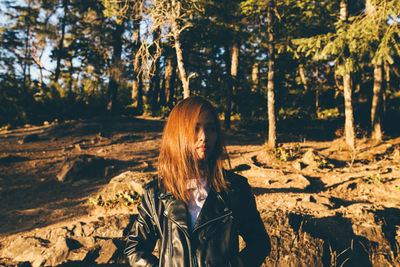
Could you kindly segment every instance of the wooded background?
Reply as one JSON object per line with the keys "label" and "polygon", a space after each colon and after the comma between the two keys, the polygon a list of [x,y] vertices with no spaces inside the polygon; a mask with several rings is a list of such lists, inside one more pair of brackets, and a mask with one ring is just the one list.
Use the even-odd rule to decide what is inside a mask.
{"label": "wooded background", "polygon": [[0,50],[0,126],[7,128],[27,123],[82,118],[109,114],[166,116],[178,101],[190,95],[201,95],[210,100],[221,114],[226,129],[231,128],[231,120],[238,120],[243,127],[261,129],[269,145],[273,147],[277,145],[277,132],[284,131],[290,126],[301,132],[304,127],[317,124],[328,130],[333,125],[341,127],[347,144],[354,149],[357,135],[361,133],[379,141],[384,135],[399,135],[400,104],[400,56],[400,0],[366,0],[317,1],[311,0],[219,0],[18,0],[1,3]]}

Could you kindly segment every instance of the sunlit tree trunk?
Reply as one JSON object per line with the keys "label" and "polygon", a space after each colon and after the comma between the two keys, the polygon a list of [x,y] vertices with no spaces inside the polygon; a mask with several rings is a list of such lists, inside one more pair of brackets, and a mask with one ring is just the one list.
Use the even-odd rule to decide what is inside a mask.
{"label": "sunlit tree trunk", "polygon": [[174,37],[174,41],[177,59],[177,63],[181,81],[182,82],[183,90],[183,97],[187,99],[190,95],[189,82],[189,78],[187,75],[184,65],[183,56],[183,52],[181,47],[181,43],[179,39],[179,32],[176,28],[175,30],[173,30]]}
{"label": "sunlit tree trunk", "polygon": [[[133,76],[131,94],[132,106],[136,111],[138,114],[142,114],[143,110],[143,92],[142,73],[139,71],[141,58],[139,58],[139,64],[135,65],[134,63],[134,67]],[[133,26],[134,27],[133,32],[133,41],[134,49],[133,53],[137,53],[138,50],[141,45],[140,36],[140,21],[136,21]]]}
{"label": "sunlit tree trunk", "polygon": [[252,70],[252,92],[256,92],[258,87],[259,87],[260,83],[259,74],[259,63],[260,62],[256,61],[253,63]]}
{"label": "sunlit tree trunk", "polygon": [[[351,77],[351,73],[346,69],[343,78],[344,97],[345,107],[345,137],[346,143],[351,149],[355,150],[355,137],[354,120],[352,100],[352,92]],[[343,22],[347,21],[348,11],[347,0],[341,0],[340,5],[340,18]],[[346,61],[350,59],[346,58],[345,57],[344,62],[346,66]]]}
{"label": "sunlit tree trunk", "polygon": [[353,113],[352,98],[352,94],[351,77],[350,73],[345,73],[343,77],[344,94],[345,108],[345,137],[347,145],[349,145],[351,149],[355,149],[355,139],[354,120]]}
{"label": "sunlit tree trunk", "polygon": [[276,127],[275,106],[274,80],[275,51],[274,42],[273,21],[273,14],[272,10],[273,10],[274,1],[270,1],[268,5],[267,19],[268,29],[268,74],[267,95],[268,117],[268,145],[273,148],[276,147]]}
{"label": "sunlit tree trunk", "polygon": [[304,67],[301,63],[299,66],[299,72],[301,80],[303,84],[304,90],[307,91],[308,91],[308,86],[306,77]]}
{"label": "sunlit tree trunk", "polygon": [[40,87],[42,88],[44,87],[43,76],[43,71],[44,67],[41,61],[45,47],[44,48],[44,44],[41,48],[40,46],[40,54],[41,55],[37,56],[37,47],[35,43],[33,46],[33,48],[32,57],[34,61],[37,65],[39,69],[39,79]]}
{"label": "sunlit tree trunk", "polygon": [[382,140],[381,120],[382,110],[382,86],[383,78],[382,67],[378,65],[374,65],[374,78],[373,95],[371,109],[371,139],[378,141]]}
{"label": "sunlit tree trunk", "polygon": [[227,64],[228,71],[228,80],[226,100],[226,105],[224,115],[224,125],[226,129],[230,129],[231,125],[232,104],[232,100],[234,93],[235,95],[237,84],[237,77],[239,61],[239,47],[237,43],[233,43],[233,45],[228,49],[226,49],[228,54],[227,60],[230,64]]}

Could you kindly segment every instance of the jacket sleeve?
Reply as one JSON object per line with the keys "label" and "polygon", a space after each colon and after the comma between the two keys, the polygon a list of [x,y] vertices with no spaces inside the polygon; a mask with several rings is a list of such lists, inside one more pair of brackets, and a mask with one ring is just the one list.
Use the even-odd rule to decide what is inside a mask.
{"label": "jacket sleeve", "polygon": [[138,215],[137,219],[134,223],[132,229],[133,229],[132,234],[128,236],[126,247],[124,252],[127,256],[130,266],[145,267],[158,266],[158,259],[152,253],[159,235],[153,219],[150,205],[151,205],[149,194],[147,191],[143,196],[141,202],[138,206]]}
{"label": "jacket sleeve", "polygon": [[246,244],[246,246],[240,253],[240,257],[245,266],[260,266],[270,251],[270,240],[257,208],[255,200],[250,187],[246,180],[241,185],[239,205],[240,208],[238,222],[239,232]]}

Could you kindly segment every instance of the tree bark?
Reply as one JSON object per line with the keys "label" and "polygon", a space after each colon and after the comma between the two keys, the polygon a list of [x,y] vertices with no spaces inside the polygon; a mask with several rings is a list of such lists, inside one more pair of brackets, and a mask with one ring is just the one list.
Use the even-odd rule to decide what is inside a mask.
{"label": "tree bark", "polygon": [[[133,70],[133,76],[131,94],[132,106],[137,114],[142,114],[143,112],[143,91],[142,74],[139,70],[141,64],[141,60],[139,57],[139,62],[137,67],[134,63]],[[134,26],[133,33],[133,44],[134,48],[133,50],[133,54],[136,54],[138,50],[141,45],[140,34],[140,21],[138,20],[134,23],[133,28]]]}
{"label": "tree bark", "polygon": [[259,62],[255,61],[253,64],[252,69],[252,92],[256,92],[258,87],[259,87],[260,83],[259,74]]}
{"label": "tree bark", "polygon": [[385,89],[382,93],[382,115],[386,114],[386,97],[385,90],[389,90],[391,89],[390,86],[390,67],[387,61],[384,62],[385,84]]}
{"label": "tree bark", "polygon": [[64,44],[65,33],[66,23],[68,12],[68,8],[69,0],[63,0],[62,3],[63,3],[64,15],[61,24],[61,35],[58,46],[58,51],[57,56],[56,67],[54,75],[54,81],[57,82],[59,78],[60,74],[61,64],[61,59],[63,56],[63,52],[64,48],[63,44]]}
{"label": "tree bark", "polygon": [[276,147],[276,127],[275,106],[274,80],[275,51],[274,42],[273,21],[273,14],[272,10],[273,10],[274,1],[270,1],[268,5],[267,19],[268,31],[268,74],[267,95],[268,117],[268,145],[273,148]]}
{"label": "tree bark", "polygon": [[382,110],[382,85],[383,79],[382,66],[376,65],[374,67],[374,78],[373,95],[371,109],[371,128],[372,130],[371,135],[371,139],[378,141],[382,140],[381,120]]}
{"label": "tree bark", "polygon": [[234,42],[230,48],[225,52],[229,54],[227,67],[229,71],[230,68],[230,71],[228,77],[228,91],[226,97],[226,106],[224,114],[224,125],[226,129],[230,129],[231,125],[232,103],[232,99],[236,91],[237,83],[237,78],[239,59],[239,48],[238,44]]}
{"label": "tree bark", "polygon": [[299,72],[301,80],[303,84],[304,90],[307,91],[308,91],[308,86],[306,77],[304,67],[301,63],[299,66]]}
{"label": "tree bark", "polygon": [[164,82],[165,102],[170,108],[172,108],[174,95],[174,89],[175,71],[175,67],[174,60],[172,55],[169,55],[167,59],[167,64],[165,68]]}
{"label": "tree bark", "polygon": [[180,74],[180,78],[182,83],[183,89],[183,97],[184,99],[189,97],[190,95],[189,83],[189,79],[187,76],[186,71],[184,65],[182,47],[181,49],[181,44],[179,38],[179,33],[178,29],[173,29],[174,39],[175,48],[176,52],[178,69]]}
{"label": "tree bark", "polygon": [[115,29],[112,34],[113,40],[113,48],[112,63],[110,67],[109,82],[107,93],[108,99],[107,107],[107,111],[112,112],[115,110],[117,94],[121,78],[122,70],[121,56],[122,50],[122,35],[124,31],[124,21],[120,24],[116,23]]}
{"label": "tree bark", "polygon": [[[353,151],[355,148],[355,135],[352,99],[351,73],[349,71],[345,71],[343,78],[344,97],[345,107],[345,135],[346,143]],[[347,22],[348,10],[348,4],[347,0],[341,0],[340,5],[340,18],[343,22]],[[344,64],[348,60],[345,55]]]}
{"label": "tree bark", "polygon": [[351,149],[355,149],[355,139],[354,120],[353,113],[352,98],[352,94],[351,77],[350,73],[346,73],[343,77],[344,94],[345,108],[345,137],[347,145],[349,145]]}
{"label": "tree bark", "polygon": [[151,79],[148,94],[148,99],[147,103],[151,105],[151,109],[153,113],[159,109],[159,104],[160,84],[160,73],[161,69],[160,62],[160,58],[156,59],[154,74],[152,78]]}
{"label": "tree bark", "polygon": [[315,74],[317,82],[315,90],[315,107],[317,118],[320,118],[321,115],[320,114],[319,97],[321,84],[319,80],[319,70],[317,66],[316,69]]}

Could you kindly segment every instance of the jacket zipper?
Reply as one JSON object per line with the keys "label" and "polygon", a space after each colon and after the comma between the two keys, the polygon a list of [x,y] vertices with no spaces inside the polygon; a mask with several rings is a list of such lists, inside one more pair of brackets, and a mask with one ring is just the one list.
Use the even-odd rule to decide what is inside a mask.
{"label": "jacket zipper", "polygon": [[228,213],[223,215],[216,218],[210,220],[197,227],[194,230],[193,228],[193,232],[194,232],[203,227],[213,222],[221,219],[232,214],[232,211],[231,211]]}
{"label": "jacket zipper", "polygon": [[[166,214],[167,219],[171,221],[176,224],[179,229],[184,233],[188,241],[189,249],[191,256],[190,254],[191,259],[190,259],[192,264],[194,267],[198,267],[198,265],[197,260],[195,254],[193,257],[192,253],[193,255],[191,248],[190,239],[189,235],[186,230],[181,227],[179,223],[178,223],[174,220],[168,216]],[[197,227],[192,231],[194,232],[210,223],[217,221],[226,217],[232,214],[232,210],[228,213],[223,215],[208,221]],[[170,248],[172,251],[172,241],[170,241]],[[171,260],[172,262],[172,258],[171,256]],[[172,263],[171,261],[171,265],[172,267]]]}

